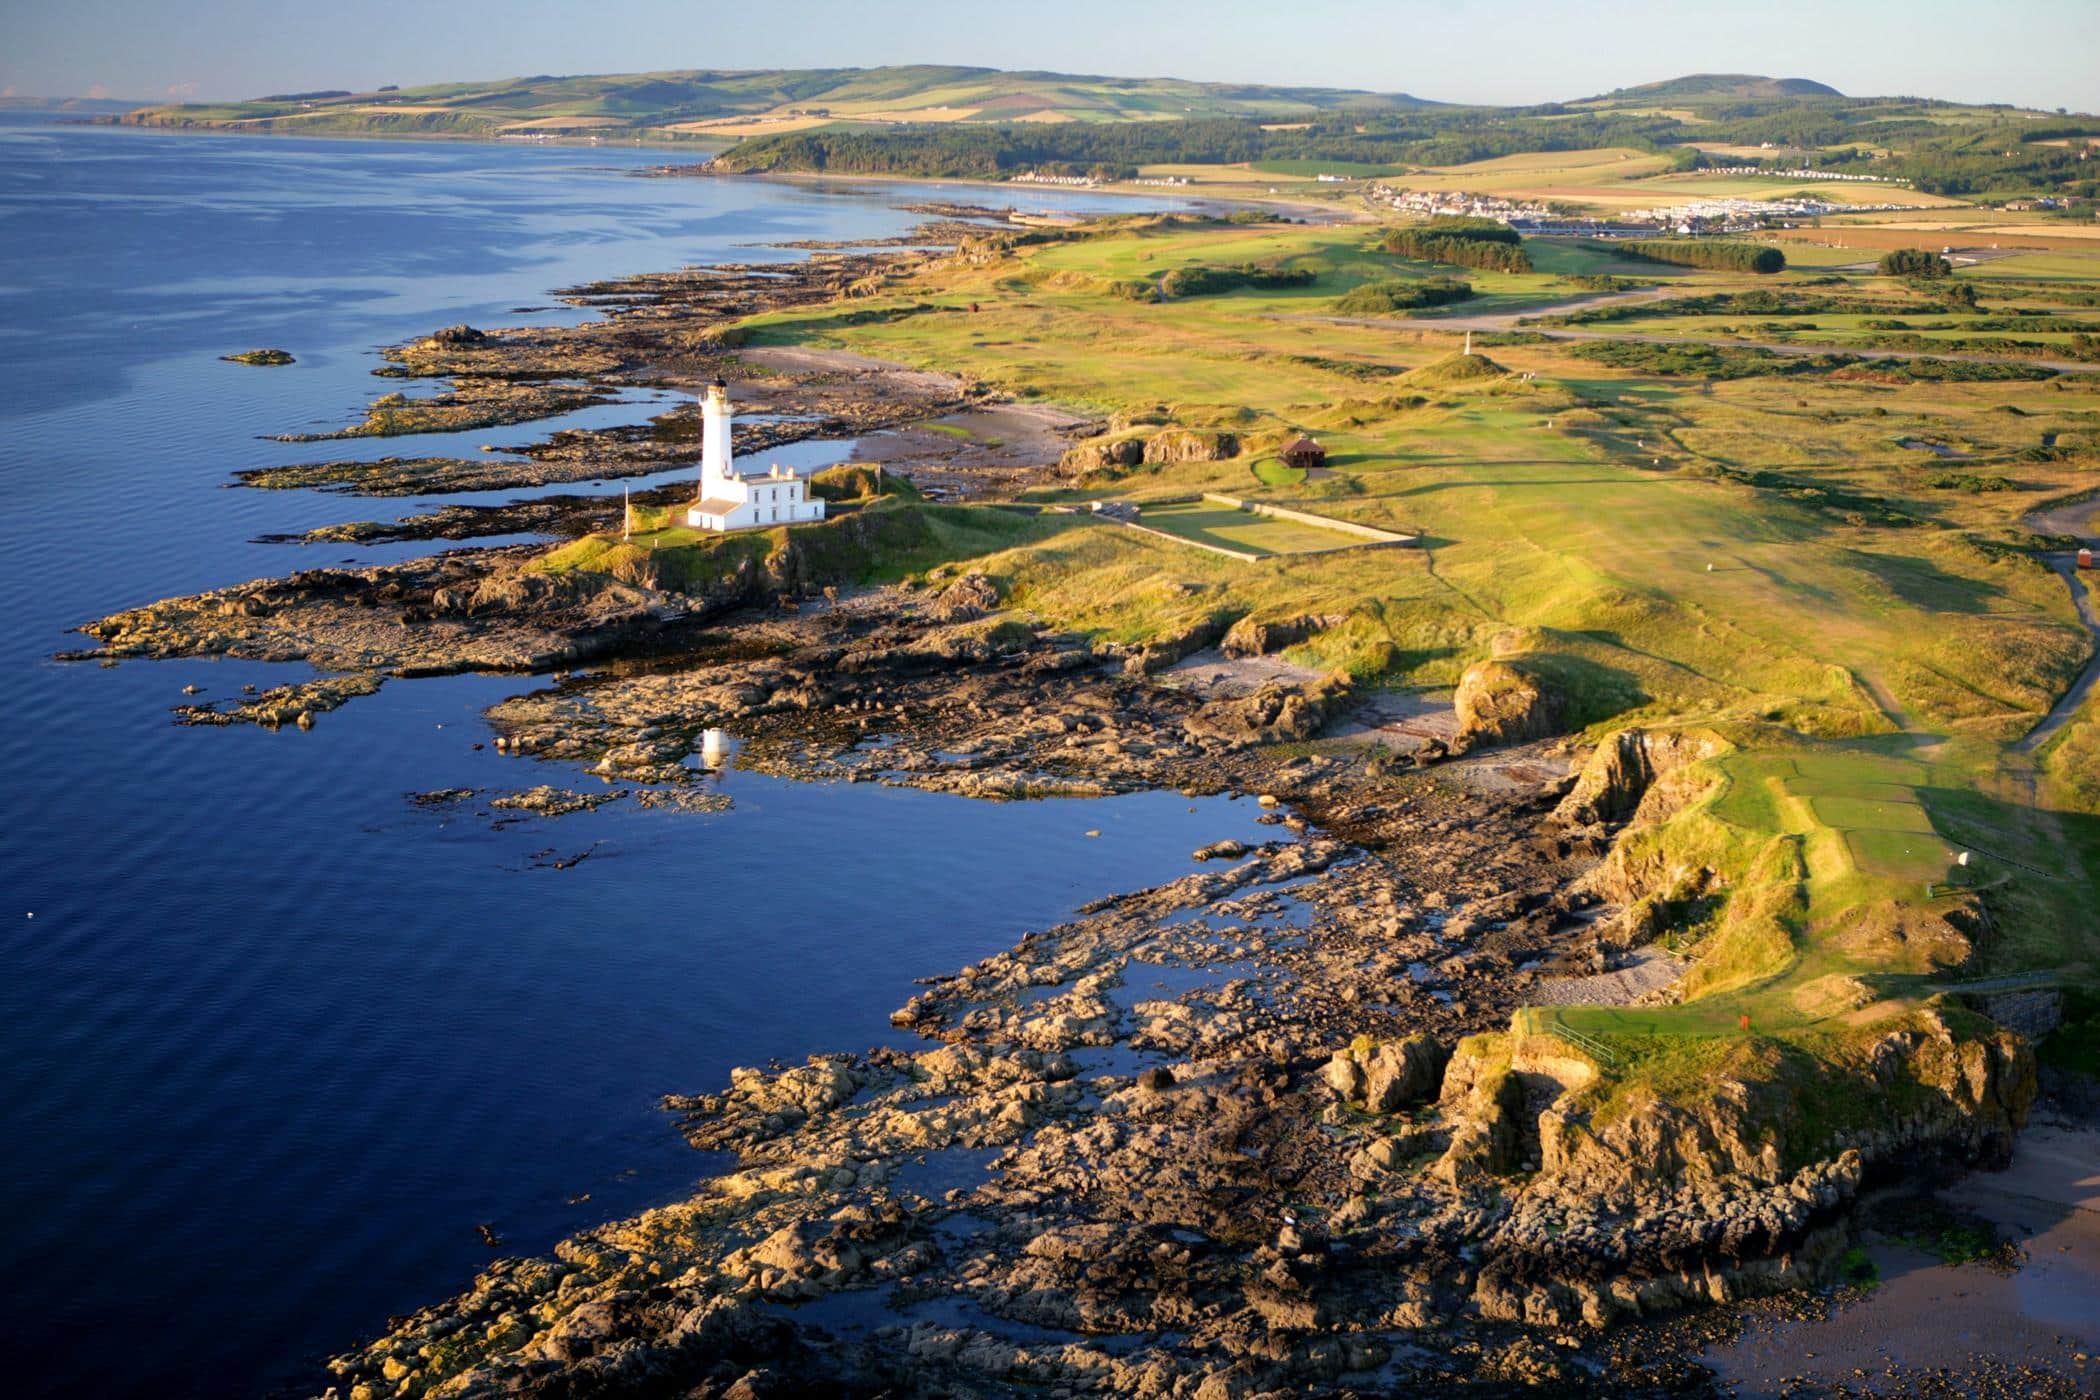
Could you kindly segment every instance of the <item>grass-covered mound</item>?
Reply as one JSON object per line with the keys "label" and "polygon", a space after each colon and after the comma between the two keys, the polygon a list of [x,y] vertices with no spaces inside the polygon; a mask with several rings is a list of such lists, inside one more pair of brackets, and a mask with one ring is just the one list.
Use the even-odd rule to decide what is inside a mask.
{"label": "grass-covered mound", "polygon": [[612,533],[591,535],[552,550],[528,567],[547,572],[584,571],[711,600],[727,601],[822,585],[894,582],[949,560],[974,557],[1041,539],[1073,525],[1070,519],[1044,519],[1000,508],[938,505],[913,498],[889,495],[851,513],[814,523],[723,534],[694,530],[678,524],[681,511],[638,512],[637,529],[629,540]]}
{"label": "grass-covered mound", "polygon": [[844,503],[869,501],[884,497],[899,497],[911,500],[921,499],[921,493],[907,478],[886,471],[879,463],[848,463],[818,471],[808,478],[810,494],[828,502]]}
{"label": "grass-covered mound", "polygon": [[1443,387],[1474,384],[1508,378],[1510,370],[1485,355],[1460,353],[1447,356],[1412,371],[1402,377],[1402,382],[1419,387]]}

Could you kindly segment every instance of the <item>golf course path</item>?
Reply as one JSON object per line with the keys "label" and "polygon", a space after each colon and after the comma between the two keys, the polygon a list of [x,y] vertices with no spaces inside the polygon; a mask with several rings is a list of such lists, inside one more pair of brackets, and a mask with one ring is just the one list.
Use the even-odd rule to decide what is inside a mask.
{"label": "golf course path", "polygon": [[2031,753],[2038,749],[2077,712],[2100,681],[2100,614],[2096,614],[2091,588],[2077,567],[2074,554],[2046,555],[2046,562],[2066,579],[2082,622],[2095,637],[2096,650],[2082,674],[2044,718],[2018,745],[2019,751]]}
{"label": "golf course path", "polygon": [[[2045,561],[2066,580],[2081,621],[2095,637],[2095,652],[2081,675],[2037,726],[2019,744],[2018,751],[2030,753],[2038,749],[2074,715],[2100,682],[2100,610],[2096,610],[2090,572],[2078,569],[2075,552],[2065,551],[2044,556]],[[2040,534],[2085,536],[2089,533],[2085,526],[2100,505],[2095,493],[2088,493],[2026,517],[2023,524]]]}

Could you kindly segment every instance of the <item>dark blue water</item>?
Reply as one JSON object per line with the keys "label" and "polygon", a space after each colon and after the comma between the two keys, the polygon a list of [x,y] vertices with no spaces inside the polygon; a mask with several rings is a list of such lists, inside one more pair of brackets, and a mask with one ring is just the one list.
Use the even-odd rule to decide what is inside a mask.
{"label": "dark blue water", "polygon": [[[733,1065],[881,1042],[913,979],[997,950],[1091,896],[1180,874],[1192,846],[1253,830],[1248,808],[1159,794],[1095,803],[976,805],[938,795],[727,776],[735,810],[715,817],[622,810],[509,826],[413,807],[405,794],[442,786],[519,787],[564,774],[484,750],[483,707],[532,683],[515,677],[396,682],[301,732],[176,729],[167,712],[192,682],[215,698],[303,673],[241,662],[54,664],[72,625],[128,604],[341,558],[344,550],[255,545],[253,536],[351,516],[368,504],[336,496],[222,490],[230,471],[304,456],[257,434],[346,419],[373,390],[374,347],[451,321],[496,322],[568,281],[694,262],[794,256],[741,246],[754,241],[887,235],[910,224],[890,191],[631,178],[640,152],[203,137],[8,125],[0,136],[0,838],[0,1361],[16,1394],[243,1396],[312,1382],[319,1357],[462,1285],[489,1256],[473,1226],[490,1221],[518,1252],[673,1195],[707,1168],[653,1107],[660,1093],[718,1088]],[[262,344],[293,350],[296,367],[258,370],[216,356]],[[539,868],[536,853],[596,853],[568,871]],[[521,441],[518,427],[452,444]]]}

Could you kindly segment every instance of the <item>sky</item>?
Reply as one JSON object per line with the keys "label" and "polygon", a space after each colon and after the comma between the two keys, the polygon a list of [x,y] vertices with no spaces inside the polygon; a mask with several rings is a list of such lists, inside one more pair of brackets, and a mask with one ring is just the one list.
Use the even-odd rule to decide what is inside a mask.
{"label": "sky", "polygon": [[1593,0],[1582,3],[1450,0],[917,0],[317,0],[0,0],[0,96],[97,96],[151,101],[227,99],[290,91],[652,69],[865,66],[912,62],[1398,91],[1444,101],[1517,104],[1576,98],[1696,71],[1815,78],[1852,95],[1910,95],[2100,112],[2100,0]]}

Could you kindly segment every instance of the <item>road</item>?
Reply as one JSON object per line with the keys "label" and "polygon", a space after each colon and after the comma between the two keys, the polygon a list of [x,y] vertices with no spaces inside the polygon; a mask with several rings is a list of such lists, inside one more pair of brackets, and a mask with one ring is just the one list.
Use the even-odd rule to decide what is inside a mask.
{"label": "road", "polygon": [[[2065,579],[2081,621],[2093,636],[2096,648],[2084,671],[2040,723],[2018,745],[2019,752],[2032,753],[2041,747],[2070,720],[2100,683],[2100,611],[2095,608],[2093,570],[2082,571],[2077,568],[2075,551],[2043,555],[2045,562]],[[2027,515],[2022,523],[2039,534],[2085,536],[2084,522],[2092,518],[2100,492],[2087,492],[2050,508]]]}

